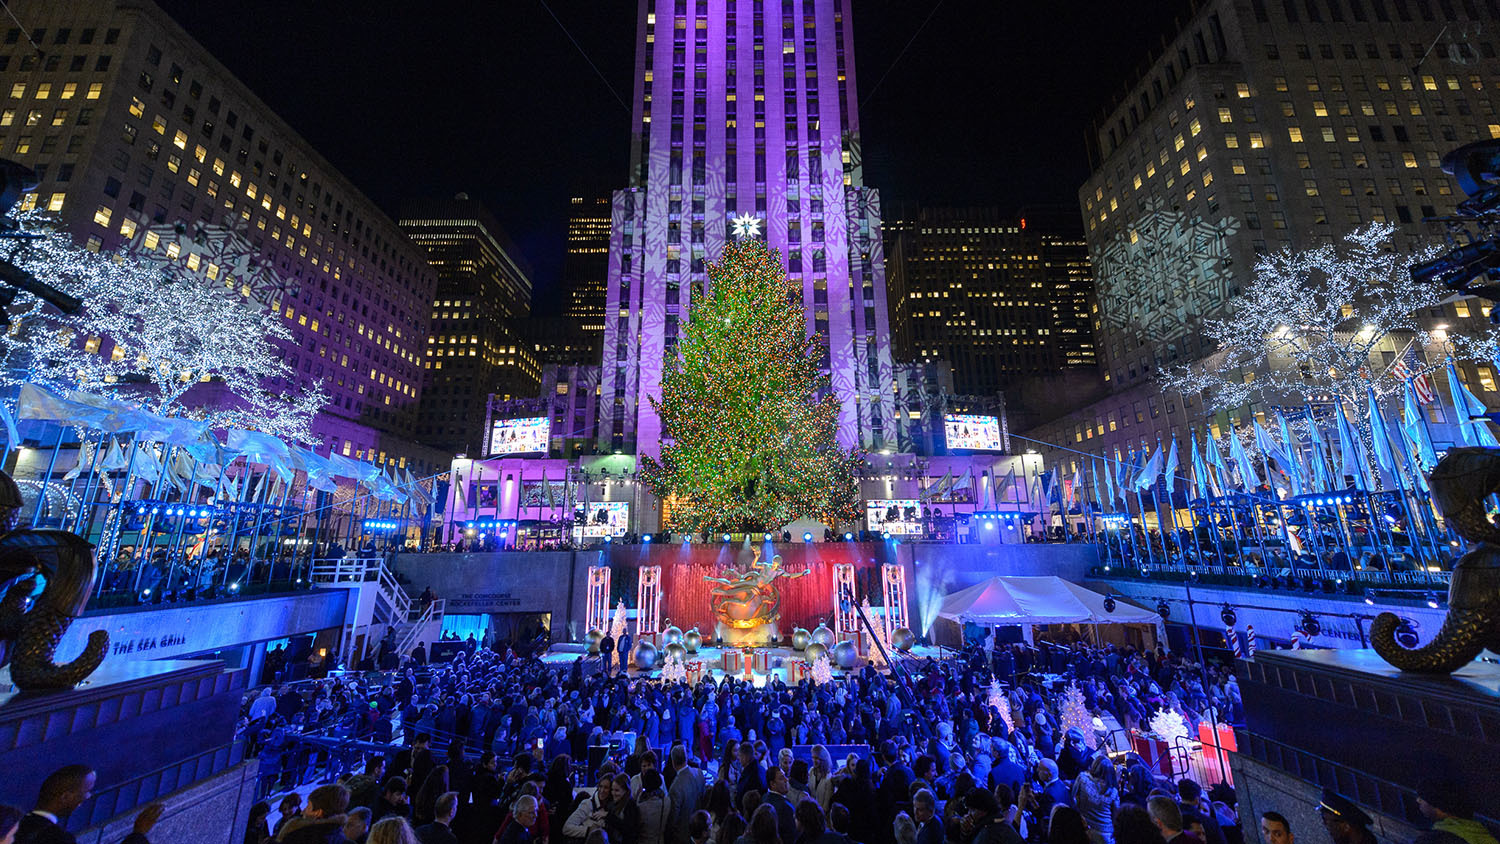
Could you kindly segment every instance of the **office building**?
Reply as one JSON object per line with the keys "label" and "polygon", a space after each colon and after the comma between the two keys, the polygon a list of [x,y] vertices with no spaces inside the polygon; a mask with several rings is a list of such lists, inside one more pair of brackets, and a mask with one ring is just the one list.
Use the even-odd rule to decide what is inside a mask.
{"label": "office building", "polygon": [[[15,0],[8,9],[24,26],[6,28],[0,48],[0,154],[34,168],[41,178],[37,192],[23,199],[58,213],[67,229],[91,249],[128,250],[177,263],[206,280],[238,287],[252,304],[281,312],[294,339],[284,345],[285,360],[305,383],[320,381],[332,399],[312,430],[337,452],[362,458],[404,457],[420,395],[428,316],[435,278],[424,256],[379,209],[187,33],[149,0],[79,0],[67,3]],[[108,341],[97,352],[112,353]]]}
{"label": "office building", "polygon": [[885,241],[896,358],[913,361],[946,360],[953,368],[953,387],[960,394],[991,395],[1027,377],[1052,374],[1068,367],[1092,367],[1092,332],[1088,329],[1089,263],[1080,238],[1027,225],[1024,218],[1007,217],[994,207],[951,208],[906,206],[889,210]]}
{"label": "office building", "polygon": [[571,197],[562,276],[564,294],[563,315],[578,326],[589,345],[585,354],[573,362],[597,363],[602,353],[602,342],[605,320],[605,302],[607,297],[609,240],[611,224],[610,197],[602,196],[588,199],[581,197]]}
{"label": "office building", "polygon": [[454,452],[471,452],[481,447],[485,433],[482,422],[488,397],[493,394],[509,397],[533,396],[539,384],[540,367],[533,349],[517,323],[530,313],[532,288],[531,272],[494,217],[477,201],[461,193],[451,199],[407,202],[402,208],[399,225],[413,243],[425,250],[439,280],[431,304],[431,331],[425,353],[425,376],[422,415],[415,434],[427,444]]}
{"label": "office building", "polygon": [[638,10],[630,185],[613,193],[598,437],[601,450],[653,454],[659,446],[661,426],[647,399],[660,394],[664,357],[674,353],[695,285],[707,281],[706,268],[736,235],[764,238],[781,253],[806,311],[807,329],[821,336],[821,361],[839,401],[838,438],[845,445],[881,449],[893,446],[892,369],[877,191],[864,186],[861,170],[851,4],[845,0],[797,0],[768,4],[761,0],[641,0]]}
{"label": "office building", "polygon": [[[1441,238],[1441,228],[1422,220],[1451,212],[1461,195],[1439,164],[1446,151],[1481,138],[1500,137],[1500,68],[1492,39],[1478,35],[1500,22],[1496,4],[1423,0],[1319,0],[1307,3],[1217,0],[1203,3],[1097,126],[1095,167],[1078,196],[1098,291],[1098,356],[1110,396],[1027,432],[1030,437],[1097,453],[1208,427],[1217,434],[1267,411],[1257,405],[1206,415],[1197,397],[1163,393],[1153,380],[1160,368],[1198,360],[1213,351],[1200,329],[1204,317],[1222,315],[1253,276],[1257,256],[1281,249],[1301,250],[1337,240],[1365,223],[1386,221],[1398,225],[1395,247],[1403,251]],[[1480,322],[1489,310],[1475,299],[1460,298],[1420,317],[1432,328],[1457,332]],[[1459,372],[1477,394],[1494,403],[1495,372],[1489,365],[1464,365]],[[1389,366],[1401,350],[1388,341],[1372,351],[1371,366]],[[1445,352],[1437,346],[1415,350],[1421,360],[1440,361]],[[1444,438],[1443,418],[1432,418],[1435,437]]]}

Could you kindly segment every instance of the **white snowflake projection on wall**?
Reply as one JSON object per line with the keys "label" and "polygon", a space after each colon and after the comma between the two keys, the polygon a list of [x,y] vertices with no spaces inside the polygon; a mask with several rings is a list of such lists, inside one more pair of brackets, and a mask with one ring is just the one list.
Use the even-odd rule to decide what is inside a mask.
{"label": "white snowflake projection on wall", "polygon": [[298,291],[296,281],[278,272],[258,247],[239,230],[224,226],[180,221],[139,227],[126,250],[141,260],[180,272],[186,270],[220,284],[265,308]]}
{"label": "white snowflake projection on wall", "polygon": [[1229,297],[1229,241],[1241,229],[1238,221],[1228,216],[1214,222],[1165,207],[1159,200],[1148,203],[1133,226],[1090,255],[1097,275],[1105,319],[1114,328],[1125,329],[1149,341],[1165,341],[1188,334],[1197,318],[1218,312]]}

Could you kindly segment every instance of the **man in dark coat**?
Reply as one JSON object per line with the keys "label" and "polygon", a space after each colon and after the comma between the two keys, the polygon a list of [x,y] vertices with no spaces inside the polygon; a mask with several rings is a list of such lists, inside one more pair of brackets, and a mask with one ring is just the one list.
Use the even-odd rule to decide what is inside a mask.
{"label": "man in dark coat", "polygon": [[421,844],[458,844],[458,840],[450,828],[458,807],[458,794],[454,792],[446,792],[438,797],[434,809],[434,821],[414,830]]}

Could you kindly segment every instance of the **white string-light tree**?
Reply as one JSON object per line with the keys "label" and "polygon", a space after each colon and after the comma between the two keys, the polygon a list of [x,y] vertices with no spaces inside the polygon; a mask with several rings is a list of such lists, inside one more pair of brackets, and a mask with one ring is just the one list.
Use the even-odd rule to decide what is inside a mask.
{"label": "white string-light tree", "polygon": [[[66,316],[29,293],[19,294],[8,310],[12,326],[0,340],[4,366],[0,376],[9,385],[30,382],[55,388],[124,393],[160,415],[202,418],[216,427],[252,428],[310,444],[315,441],[309,429],[313,417],[329,400],[320,385],[302,386],[276,345],[293,337],[278,313],[246,301],[242,295],[189,269],[186,264],[163,267],[124,254],[96,253],[79,246],[47,216],[29,211],[21,217],[21,228],[40,236],[20,243],[8,258],[39,280],[84,301],[79,312]],[[200,401],[191,389],[202,382],[220,382],[208,401]]]}
{"label": "white string-light tree", "polygon": [[[1436,249],[1427,246],[1404,254],[1393,249],[1394,224],[1373,222],[1349,233],[1340,244],[1327,243],[1301,251],[1285,249],[1259,257],[1253,279],[1233,302],[1232,311],[1220,318],[1204,319],[1202,332],[1218,349],[1201,361],[1160,371],[1157,377],[1164,390],[1186,396],[1201,395],[1207,412],[1233,410],[1253,403],[1262,408],[1283,405],[1299,406],[1311,399],[1321,403],[1340,402],[1368,444],[1370,431],[1367,394],[1372,387],[1378,396],[1400,389],[1400,381],[1377,352],[1393,350],[1415,376],[1442,367],[1443,361],[1410,360],[1406,354],[1438,340],[1418,318],[1421,311],[1438,305],[1453,294],[1444,285],[1412,279],[1407,267],[1436,255]],[[1446,334],[1442,339],[1449,354],[1457,360],[1485,360],[1494,354],[1499,335],[1491,327],[1482,331]]]}

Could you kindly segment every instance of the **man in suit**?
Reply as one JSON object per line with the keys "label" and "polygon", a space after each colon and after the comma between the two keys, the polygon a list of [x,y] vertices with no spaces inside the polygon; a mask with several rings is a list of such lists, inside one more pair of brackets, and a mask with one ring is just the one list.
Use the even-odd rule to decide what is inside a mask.
{"label": "man in suit", "polygon": [[1167,844],[1203,844],[1194,833],[1184,831],[1184,823],[1181,808],[1176,801],[1167,796],[1160,795],[1148,798],[1147,805],[1148,813]]}
{"label": "man in suit", "polygon": [[418,828],[416,834],[421,844],[458,844],[458,840],[450,828],[458,807],[458,792],[447,792],[439,796],[435,804],[434,821]]}
{"label": "man in suit", "polygon": [[681,745],[675,745],[669,754],[669,762],[674,772],[674,777],[669,790],[672,811],[669,827],[674,844],[686,844],[690,839],[690,822],[702,801],[706,788],[705,778],[701,770],[689,765],[685,748]]}
{"label": "man in suit", "polygon": [[739,759],[742,769],[736,788],[734,797],[735,805],[743,805],[744,795],[748,792],[753,790],[764,795],[767,790],[763,771],[755,755],[755,750],[750,742],[741,742],[738,749]]}
{"label": "man in suit", "polygon": [[937,815],[935,794],[926,788],[917,791],[912,797],[913,819],[917,826],[916,844],[942,844],[945,840],[942,819]]}
{"label": "man in suit", "polygon": [[[50,774],[43,780],[34,809],[21,820],[14,839],[17,844],[77,844],[74,835],[65,829],[69,815],[89,799],[96,782],[96,772],[87,765],[76,764],[63,767]],[[146,807],[137,817],[132,831],[124,840],[124,844],[149,844],[147,834],[160,818],[164,807],[155,803]]]}
{"label": "man in suit", "polygon": [[767,784],[768,790],[764,802],[772,807],[776,814],[778,833],[782,842],[796,842],[797,832],[794,807],[789,798],[790,783],[786,773],[778,766],[772,766],[767,773]]}

